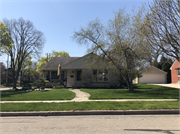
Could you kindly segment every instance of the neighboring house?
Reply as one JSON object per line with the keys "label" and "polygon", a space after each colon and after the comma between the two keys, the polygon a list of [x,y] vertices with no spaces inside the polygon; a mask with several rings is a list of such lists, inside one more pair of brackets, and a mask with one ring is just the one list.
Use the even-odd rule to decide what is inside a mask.
{"label": "neighboring house", "polygon": [[[13,79],[12,81],[12,69],[11,68],[7,68],[9,69],[5,69],[1,74],[1,79],[2,77],[1,82],[3,84],[5,84],[7,82],[9,82],[6,84],[10,83],[12,83]],[[8,76],[8,80],[6,81],[6,77]],[[8,73],[8,74],[7,75],[7,73]]]}
{"label": "neighboring house", "polygon": [[180,83],[180,64],[178,60],[175,60],[175,61],[171,67],[170,69],[171,71],[171,82],[174,83]]}
{"label": "neighboring house", "polygon": [[[108,87],[119,84],[113,74],[113,70],[112,68],[108,66],[108,64],[107,60],[104,60],[104,62],[94,64],[92,67],[92,64],[94,59],[97,58],[97,55],[91,53],[81,57],[54,57],[45,65],[40,69],[43,71],[43,77],[47,79],[51,82],[59,81],[59,79],[61,79],[61,82],[63,82],[67,83],[67,87],[87,87],[85,86],[94,87]],[[59,63],[61,66],[61,77],[59,78],[57,75],[57,71]],[[107,69],[102,69],[103,67]]]}
{"label": "neighboring house", "polygon": [[139,83],[154,84],[162,84],[167,83],[167,72],[164,72],[164,71],[157,68],[153,66],[149,66],[151,67],[148,67],[140,71],[142,73],[142,77],[138,78],[137,78],[132,82],[135,83]]}

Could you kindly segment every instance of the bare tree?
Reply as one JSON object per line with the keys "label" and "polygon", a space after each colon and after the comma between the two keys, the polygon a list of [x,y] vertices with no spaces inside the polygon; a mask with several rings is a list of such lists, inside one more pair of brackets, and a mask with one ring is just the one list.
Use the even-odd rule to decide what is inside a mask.
{"label": "bare tree", "polygon": [[180,50],[180,0],[154,0],[152,4],[148,6],[150,7],[150,9],[149,13],[147,13],[146,17],[146,21],[144,21],[144,25],[145,29],[143,33],[146,37],[147,41],[155,51],[159,49],[168,56],[175,58],[178,60],[178,54]]}
{"label": "bare tree", "polygon": [[29,55],[34,56],[39,56],[40,52],[41,53],[43,46],[45,42],[45,38],[42,32],[35,29],[33,23],[28,20],[23,20],[25,19],[21,18],[17,20],[15,19],[10,20],[6,19],[3,20],[8,29],[13,40],[13,47],[12,47],[6,51],[10,56],[11,61],[11,65],[13,81],[13,89],[16,89],[16,84],[22,65],[24,61]]}

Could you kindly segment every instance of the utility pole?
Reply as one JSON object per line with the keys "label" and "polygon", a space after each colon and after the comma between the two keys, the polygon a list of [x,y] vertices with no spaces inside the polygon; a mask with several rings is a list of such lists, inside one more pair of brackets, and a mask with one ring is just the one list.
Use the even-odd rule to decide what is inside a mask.
{"label": "utility pole", "polygon": [[51,53],[46,53],[47,57],[47,63],[50,59],[51,55]]}
{"label": "utility pole", "polygon": [[47,63],[48,61],[48,52],[47,54]]}

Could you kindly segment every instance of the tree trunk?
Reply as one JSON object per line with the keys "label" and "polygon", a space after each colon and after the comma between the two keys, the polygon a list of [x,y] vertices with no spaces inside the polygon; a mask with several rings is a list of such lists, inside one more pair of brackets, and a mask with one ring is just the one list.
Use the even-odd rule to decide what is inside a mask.
{"label": "tree trunk", "polygon": [[130,92],[134,92],[132,80],[129,84],[129,90]]}
{"label": "tree trunk", "polygon": [[127,77],[128,88],[130,92],[134,92],[132,80],[131,74],[131,70],[132,69],[128,68],[127,73],[128,79]]}
{"label": "tree trunk", "polygon": [[134,92],[133,85],[132,81],[128,81],[127,84],[129,92]]}
{"label": "tree trunk", "polygon": [[17,90],[16,89],[16,77],[15,79],[16,75],[15,77],[15,71],[16,70],[12,69],[12,73],[13,85],[13,89]]}
{"label": "tree trunk", "polygon": [[20,86],[22,86],[22,72],[21,70],[20,81]]}
{"label": "tree trunk", "polygon": [[12,70],[13,84],[13,89],[17,90],[16,85],[19,74],[20,71],[19,67],[16,71],[15,69],[14,62],[12,66],[11,65]]}

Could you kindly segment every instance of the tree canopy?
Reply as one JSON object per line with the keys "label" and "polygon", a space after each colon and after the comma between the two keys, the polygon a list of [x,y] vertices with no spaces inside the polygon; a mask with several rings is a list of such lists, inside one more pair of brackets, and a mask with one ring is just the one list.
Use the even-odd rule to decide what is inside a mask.
{"label": "tree canopy", "polygon": [[12,37],[12,41],[14,45],[6,49],[6,53],[10,55],[11,63],[12,74],[13,82],[13,89],[16,89],[16,84],[19,74],[20,71],[22,67],[23,62],[29,55],[34,56],[39,56],[39,55],[42,51],[43,46],[45,42],[45,38],[42,32],[36,29],[31,21],[27,20],[22,19],[24,18],[19,18],[18,20],[14,19],[8,20],[9,19],[4,19],[3,21],[5,25],[6,25],[10,35]]}
{"label": "tree canopy", "polygon": [[55,51],[53,50],[51,54],[47,57],[43,57],[39,59],[38,58],[38,63],[36,71],[37,73],[41,73],[42,72],[41,69],[47,62],[51,60],[52,57],[70,57],[68,52],[62,51],[57,52],[59,51]]}
{"label": "tree canopy", "polygon": [[9,31],[8,30],[8,29],[4,23],[0,21],[0,57],[2,53],[6,53],[8,49],[11,49],[13,45],[12,38],[10,35]]}
{"label": "tree canopy", "polygon": [[129,14],[125,13],[125,9],[120,9],[120,10],[114,13],[114,18],[109,21],[108,25],[103,25],[100,21],[99,19],[95,19],[95,20],[88,23],[87,28],[82,28],[74,33],[73,37],[79,44],[90,45],[90,48],[87,50],[97,54],[101,57],[104,58],[108,58],[111,64],[112,65],[117,69],[119,73],[125,81],[129,90],[129,91],[133,91],[133,86],[132,82],[133,78],[132,79],[133,70],[139,68],[143,65],[143,60],[145,60],[147,53],[149,50],[144,44],[143,40],[136,32],[138,28],[139,24],[142,20],[141,16],[142,12],[137,12],[137,14],[132,16]]}
{"label": "tree canopy", "polygon": [[146,20],[145,20],[143,25],[145,29],[143,33],[143,35],[145,35],[147,41],[152,48],[156,51],[160,49],[165,54],[178,60],[179,58],[178,53],[179,55],[180,49],[180,22],[180,1],[178,0],[153,0],[153,3],[149,5],[150,9],[148,13],[146,15]]}

